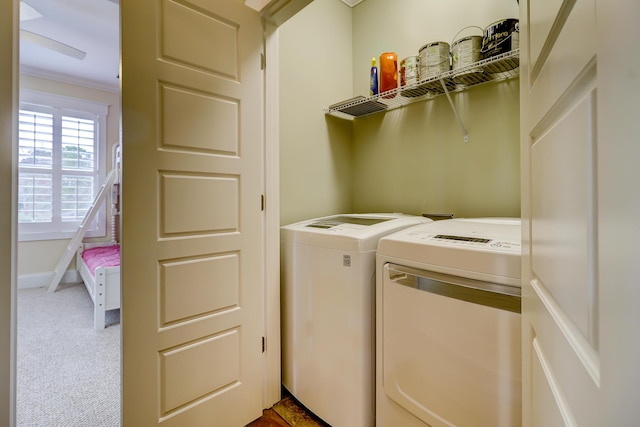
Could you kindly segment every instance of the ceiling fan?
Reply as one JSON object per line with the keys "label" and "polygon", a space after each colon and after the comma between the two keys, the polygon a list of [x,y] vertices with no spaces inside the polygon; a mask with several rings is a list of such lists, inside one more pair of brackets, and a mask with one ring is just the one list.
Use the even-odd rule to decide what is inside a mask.
{"label": "ceiling fan", "polygon": [[[37,44],[46,48],[71,57],[82,60],[86,56],[86,52],[83,51],[51,38],[26,30],[20,28],[20,38],[31,43]],[[43,17],[42,13],[37,10],[24,1],[20,0],[20,21],[24,21]]]}

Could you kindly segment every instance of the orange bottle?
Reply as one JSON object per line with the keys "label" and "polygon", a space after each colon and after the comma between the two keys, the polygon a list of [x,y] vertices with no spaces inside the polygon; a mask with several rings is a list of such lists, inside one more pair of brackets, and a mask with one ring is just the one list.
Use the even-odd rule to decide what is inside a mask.
{"label": "orange bottle", "polygon": [[379,90],[381,95],[385,98],[391,98],[395,96],[395,93],[385,95],[382,93],[390,90],[397,89],[398,85],[398,71],[397,54],[394,52],[384,52],[380,58],[380,64],[379,75],[380,81]]}

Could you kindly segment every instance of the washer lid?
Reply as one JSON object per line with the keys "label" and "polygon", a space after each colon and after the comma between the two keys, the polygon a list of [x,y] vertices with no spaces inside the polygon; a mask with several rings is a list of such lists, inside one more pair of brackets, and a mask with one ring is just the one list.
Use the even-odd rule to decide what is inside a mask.
{"label": "washer lid", "polygon": [[281,227],[281,239],[299,244],[361,252],[366,251],[376,251],[379,238],[408,227],[431,221],[427,218],[412,215],[396,214],[374,213],[370,214],[346,214],[336,215],[303,221]]}
{"label": "washer lid", "polygon": [[326,229],[343,226],[346,224],[351,225],[370,226],[394,219],[393,217],[370,217],[359,215],[338,215],[310,221],[303,226],[308,227]]}

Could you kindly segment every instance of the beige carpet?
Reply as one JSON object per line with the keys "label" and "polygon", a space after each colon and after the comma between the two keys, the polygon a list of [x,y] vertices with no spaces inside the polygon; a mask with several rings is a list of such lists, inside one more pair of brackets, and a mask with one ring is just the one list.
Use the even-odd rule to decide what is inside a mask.
{"label": "beige carpet", "polygon": [[331,427],[310,413],[292,397],[284,397],[281,401],[274,405],[272,409],[279,415],[289,424],[293,427]]}
{"label": "beige carpet", "polygon": [[18,291],[17,322],[17,427],[120,427],[120,333],[119,310],[109,311],[106,320],[108,326],[103,332],[96,332],[93,328],[93,304],[83,284],[60,285],[56,292],[49,294],[45,288],[23,289]]}

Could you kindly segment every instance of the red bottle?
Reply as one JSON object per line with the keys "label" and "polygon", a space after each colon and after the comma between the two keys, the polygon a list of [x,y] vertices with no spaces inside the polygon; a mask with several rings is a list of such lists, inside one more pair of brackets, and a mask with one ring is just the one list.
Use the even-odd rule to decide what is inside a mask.
{"label": "red bottle", "polygon": [[399,88],[398,87],[398,71],[397,54],[394,52],[384,52],[380,58],[380,64],[379,75],[380,81],[379,90],[381,95],[385,98],[391,98],[395,97],[395,93],[384,95],[383,92]]}

